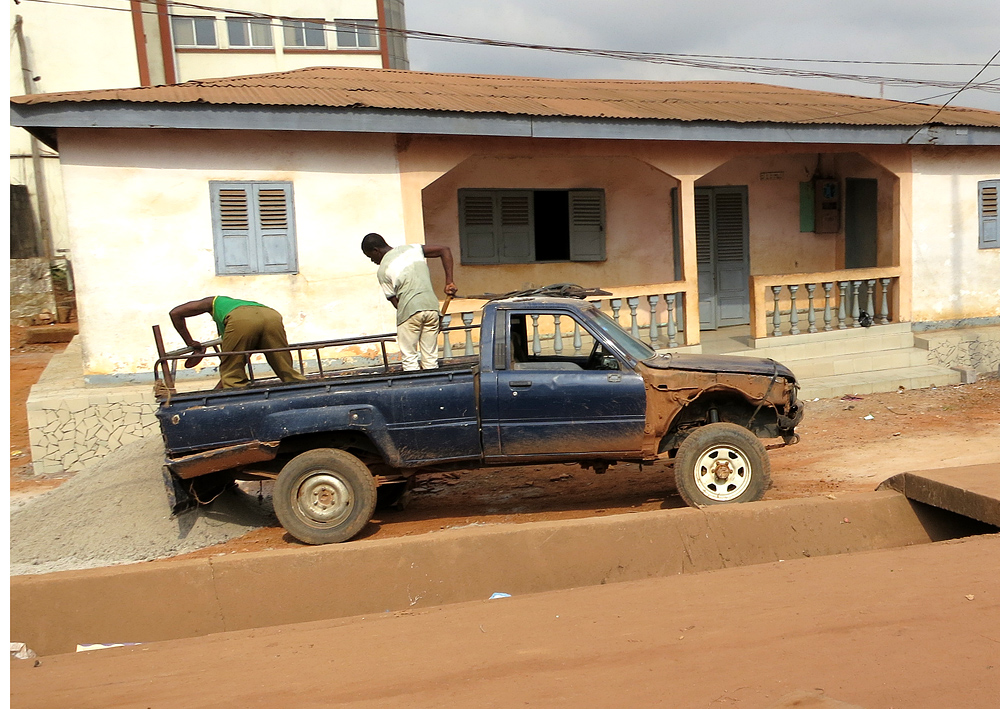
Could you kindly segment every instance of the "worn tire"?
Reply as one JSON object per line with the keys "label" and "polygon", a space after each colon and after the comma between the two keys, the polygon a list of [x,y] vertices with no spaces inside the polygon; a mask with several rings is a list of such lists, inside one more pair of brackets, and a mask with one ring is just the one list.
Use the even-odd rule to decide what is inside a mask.
{"label": "worn tire", "polygon": [[696,429],[679,446],[675,461],[675,477],[679,494],[690,507],[754,501],[761,499],[770,486],[770,463],[766,449],[755,435],[743,427],[729,423],[712,423]]}
{"label": "worn tire", "polygon": [[339,449],[315,449],[296,456],[284,466],[278,476],[273,494],[274,510],[283,527],[296,539],[309,544],[325,544],[345,541],[357,535],[371,518],[376,505],[376,487],[374,479],[367,467],[355,456]]}

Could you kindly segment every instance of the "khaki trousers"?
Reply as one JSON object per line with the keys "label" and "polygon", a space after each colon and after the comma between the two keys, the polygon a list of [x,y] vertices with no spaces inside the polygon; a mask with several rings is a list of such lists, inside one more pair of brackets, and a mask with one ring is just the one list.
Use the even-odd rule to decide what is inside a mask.
{"label": "khaki trousers", "polygon": [[437,338],[439,330],[440,316],[437,310],[419,311],[397,326],[397,341],[402,357],[403,371],[414,371],[420,369],[438,369],[438,355]]}
{"label": "khaki trousers", "polygon": [[[280,313],[268,307],[254,306],[240,306],[232,311],[225,320],[221,349],[225,352],[278,348],[287,346],[287,339]],[[249,381],[245,367],[246,361],[244,356],[222,356],[219,369],[223,388],[239,388],[249,386]],[[265,353],[265,357],[272,370],[284,382],[305,381],[305,377],[293,367],[291,354],[287,352]]]}

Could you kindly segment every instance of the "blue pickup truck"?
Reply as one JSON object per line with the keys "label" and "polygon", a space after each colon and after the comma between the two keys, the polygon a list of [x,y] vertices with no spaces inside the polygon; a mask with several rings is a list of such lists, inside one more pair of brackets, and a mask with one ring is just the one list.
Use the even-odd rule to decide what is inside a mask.
{"label": "blue pickup truck", "polygon": [[[384,355],[381,365],[328,371],[310,372],[304,384],[257,380],[250,388],[179,393],[172,387],[160,387],[158,417],[166,447],[166,465],[176,488],[204,500],[205,480],[275,480],[273,503],[279,521],[293,537],[310,544],[341,542],[356,536],[370,520],[378,497],[404,491],[420,473],[553,462],[576,463],[601,473],[618,461],[673,461],[677,489],[687,504],[697,506],[760,500],[770,484],[770,463],[761,438],[793,443],[804,406],[796,400],[797,382],[789,369],[771,360],[689,354],[659,354],[621,328],[616,321],[584,299],[520,296],[486,303],[478,329],[478,355],[444,358],[439,369],[404,373]],[[168,357],[157,363],[169,380]],[[314,343],[289,348],[310,349]]]}

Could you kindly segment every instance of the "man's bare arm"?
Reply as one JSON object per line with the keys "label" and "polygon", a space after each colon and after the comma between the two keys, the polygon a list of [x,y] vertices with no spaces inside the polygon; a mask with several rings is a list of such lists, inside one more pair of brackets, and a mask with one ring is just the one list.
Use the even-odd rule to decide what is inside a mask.
{"label": "man's bare arm", "polygon": [[445,272],[445,286],[444,291],[446,295],[454,296],[457,292],[457,287],[454,282],[453,273],[453,261],[452,252],[448,246],[426,244],[422,246],[424,256],[430,258],[440,258]]}
{"label": "man's bare arm", "polygon": [[186,323],[186,318],[195,316],[212,312],[213,295],[199,300],[191,301],[177,306],[170,311],[170,317],[175,329],[182,338],[187,346],[196,348],[200,347],[200,343],[191,336]]}

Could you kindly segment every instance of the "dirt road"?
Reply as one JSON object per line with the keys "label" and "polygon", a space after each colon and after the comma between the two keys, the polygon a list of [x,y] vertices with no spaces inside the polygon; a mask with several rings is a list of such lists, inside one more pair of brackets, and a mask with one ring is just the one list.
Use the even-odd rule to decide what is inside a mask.
{"label": "dirt road", "polygon": [[48,707],[262,708],[281,707],[633,707],[708,708],[891,709],[993,709],[1000,683],[1000,565],[986,562],[1000,556],[1000,535],[891,550],[807,559],[377,615],[220,634],[194,639],[41,658],[37,667],[30,660],[11,662],[12,705],[24,709]]}

